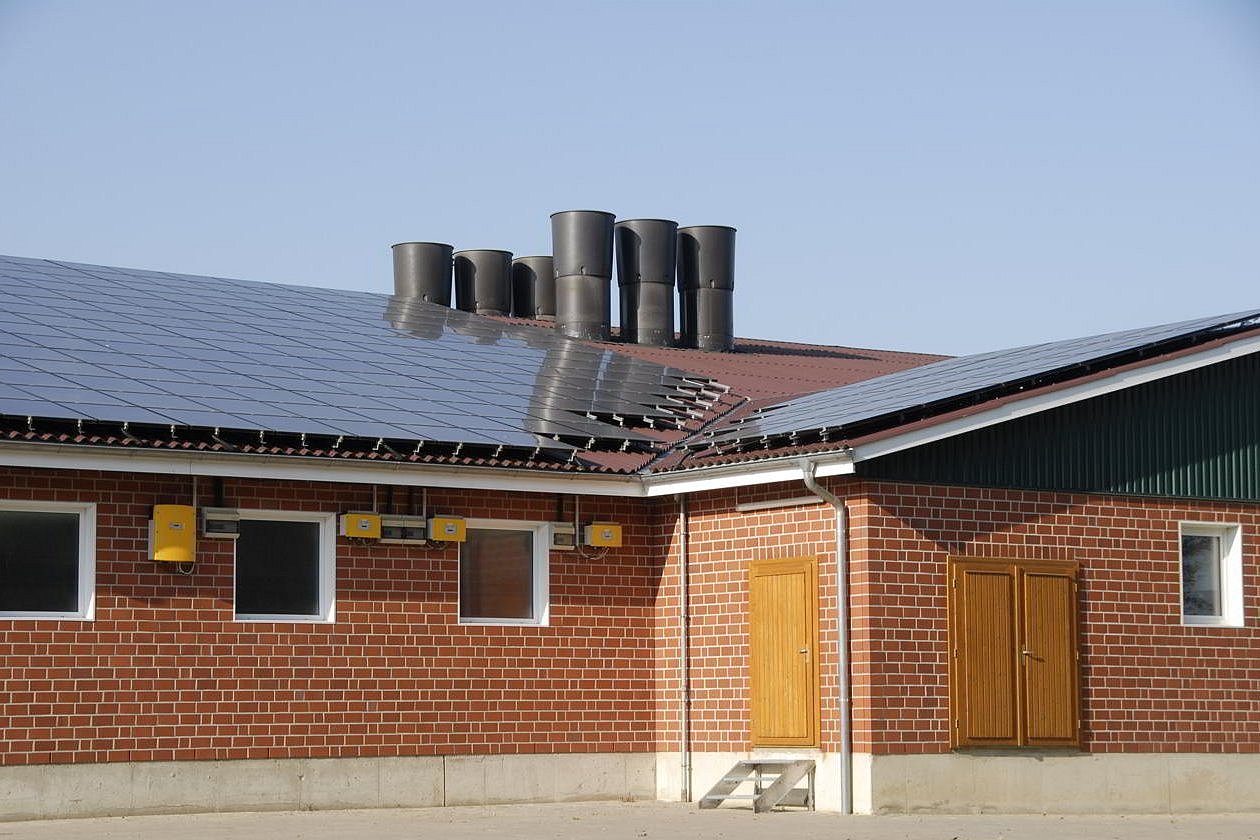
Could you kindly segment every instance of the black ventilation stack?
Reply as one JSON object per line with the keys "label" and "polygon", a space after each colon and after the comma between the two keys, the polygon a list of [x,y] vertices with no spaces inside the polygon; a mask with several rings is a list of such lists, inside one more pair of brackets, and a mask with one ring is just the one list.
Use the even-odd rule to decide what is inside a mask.
{"label": "black ventilation stack", "polygon": [[452,245],[430,242],[408,242],[392,245],[395,286],[395,295],[400,298],[417,299],[449,307],[451,300]]}
{"label": "black ventilation stack", "polygon": [[682,343],[685,347],[716,351],[731,351],[734,347],[733,308],[735,228],[722,226],[691,226],[678,229],[678,285],[680,302]]}
{"label": "black ventilation stack", "polygon": [[614,215],[603,211],[578,210],[555,213],[551,215],[556,302],[556,326],[563,335],[579,339],[605,341],[609,340],[611,321],[610,289],[612,276]]}
{"label": "black ventilation stack", "polygon": [[512,261],[512,252],[499,250],[479,249],[454,252],[454,268],[456,305],[459,310],[485,315],[510,315],[512,308],[511,265]]}
{"label": "black ventilation stack", "polygon": [[514,259],[511,268],[512,300],[512,313],[518,317],[551,321],[556,320],[556,301],[554,263],[552,256],[525,256]]}
{"label": "black ventilation stack", "polygon": [[624,341],[656,346],[671,346],[674,339],[674,285],[677,260],[678,226],[675,221],[655,219],[635,219],[615,223],[615,236],[620,305],[621,337]]}

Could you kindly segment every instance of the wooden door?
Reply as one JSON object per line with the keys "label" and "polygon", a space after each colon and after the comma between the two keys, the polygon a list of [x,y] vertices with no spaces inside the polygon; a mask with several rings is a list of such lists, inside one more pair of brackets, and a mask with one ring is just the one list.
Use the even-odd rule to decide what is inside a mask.
{"label": "wooden door", "polygon": [[1075,568],[1026,565],[1019,568],[1021,583],[1021,648],[1024,692],[1023,697],[1024,743],[1030,746],[1071,746],[1077,744],[1078,717],[1077,656],[1075,617]]}
{"label": "wooden door", "polygon": [[756,746],[817,746],[819,742],[817,610],[817,564],[815,558],[753,561],[750,568],[749,621],[752,744]]}
{"label": "wooden door", "polygon": [[952,613],[951,628],[954,678],[951,682],[956,744],[968,746],[996,746],[1017,744],[1019,724],[1018,665],[1016,658],[1016,577],[1010,567],[985,563],[957,562],[954,569],[951,595]]}
{"label": "wooden door", "polygon": [[1045,561],[951,560],[949,608],[951,741],[957,747],[1037,746],[1042,747],[1079,745],[1079,720],[1076,609],[1076,571],[1075,564]]}

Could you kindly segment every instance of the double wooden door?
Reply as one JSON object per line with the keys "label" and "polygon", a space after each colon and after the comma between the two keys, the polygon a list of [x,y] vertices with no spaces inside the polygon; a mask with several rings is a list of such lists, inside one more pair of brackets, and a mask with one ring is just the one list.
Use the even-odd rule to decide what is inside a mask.
{"label": "double wooden door", "polygon": [[1067,562],[954,559],[949,564],[949,618],[951,743],[957,747],[1011,746],[1064,747],[1079,746],[1079,704],[1076,615],[1076,565]]}

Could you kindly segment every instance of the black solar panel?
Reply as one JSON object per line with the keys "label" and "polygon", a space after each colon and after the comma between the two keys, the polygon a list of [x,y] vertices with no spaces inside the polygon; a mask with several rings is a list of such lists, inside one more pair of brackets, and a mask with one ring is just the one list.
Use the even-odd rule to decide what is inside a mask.
{"label": "black solar panel", "polygon": [[1053,372],[1100,360],[1160,342],[1204,332],[1216,332],[1260,325],[1260,310],[1244,312],[1063,341],[1040,344],[949,359],[809,395],[769,407],[714,433],[714,441],[718,446],[793,433],[843,427]]}
{"label": "black solar panel", "polygon": [[569,448],[556,437],[648,442],[643,435],[600,417],[618,414],[669,420],[704,407],[692,375],[568,340],[548,329],[504,323],[425,303],[379,295],[0,256],[0,291],[6,303],[0,318],[0,414],[47,418],[529,447]]}

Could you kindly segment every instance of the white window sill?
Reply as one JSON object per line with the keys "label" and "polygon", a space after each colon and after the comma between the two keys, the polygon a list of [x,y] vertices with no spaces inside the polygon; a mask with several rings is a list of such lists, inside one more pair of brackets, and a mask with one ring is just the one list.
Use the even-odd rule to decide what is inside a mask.
{"label": "white window sill", "polygon": [[547,620],[526,619],[466,618],[460,617],[457,623],[462,626],[514,626],[537,627],[547,626]]}
{"label": "white window sill", "polygon": [[28,620],[93,621],[95,616],[78,613],[57,613],[23,612],[11,611],[13,612],[0,612],[0,620],[10,620],[15,619]]}
{"label": "white window sill", "polygon": [[309,616],[277,615],[235,615],[233,620],[238,623],[282,623],[305,624],[332,624],[335,620],[331,617]]}
{"label": "white window sill", "polygon": [[1203,616],[1182,616],[1181,622],[1182,626],[1193,627],[1208,627],[1239,628],[1246,627],[1245,622],[1230,620],[1221,617]]}

